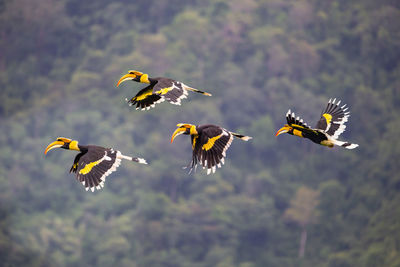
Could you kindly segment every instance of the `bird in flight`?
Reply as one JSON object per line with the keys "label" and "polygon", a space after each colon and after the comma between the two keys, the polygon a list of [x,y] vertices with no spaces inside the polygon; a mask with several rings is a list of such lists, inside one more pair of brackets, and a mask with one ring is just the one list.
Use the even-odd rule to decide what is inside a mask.
{"label": "bird in flight", "polygon": [[327,106],[323,112],[315,128],[310,127],[298,117],[289,109],[286,115],[287,124],[277,131],[276,136],[286,133],[300,137],[309,139],[315,143],[326,146],[331,147],[335,145],[344,147],[348,149],[353,149],[359,146],[356,144],[338,140],[339,135],[344,132],[346,126],[345,124],[348,120],[350,112],[347,110],[346,105],[340,106],[341,101],[336,101],[336,97],[334,100],[330,99]]}
{"label": "bird in flight", "polygon": [[126,100],[130,106],[136,105],[136,109],[147,110],[154,107],[157,104],[162,102],[166,100],[170,103],[176,105],[181,105],[181,100],[187,97],[189,91],[196,92],[207,96],[211,96],[211,94],[188,86],[181,82],[168,78],[162,77],[158,77],[152,78],[147,74],[134,70],[130,70],[129,72],[121,77],[117,83],[117,87],[122,83],[129,80],[136,81],[136,82],[148,84],[145,88],[141,89],[136,95],[129,100],[127,98]]}
{"label": "bird in flight", "polygon": [[74,172],[77,180],[82,183],[87,192],[89,189],[93,192],[94,190],[103,188],[106,177],[116,170],[120,166],[122,158],[128,160],[143,164],[147,164],[146,159],[131,157],[123,155],[120,151],[95,145],[80,145],[77,141],[62,137],[58,137],[56,140],[48,145],[44,153],[46,154],[51,150],[55,148],[63,148],[63,149],[79,151],[80,153],[76,155],[72,166],[69,173]]}
{"label": "bird in flight", "polygon": [[184,123],[179,123],[171,138],[171,144],[176,137],[181,134],[190,135],[192,144],[192,159],[187,167],[190,167],[190,171],[199,164],[203,166],[203,169],[207,169],[207,175],[212,172],[215,173],[217,167],[220,168],[223,163],[226,156],[226,152],[235,137],[245,141],[249,141],[252,137],[243,135],[229,131],[219,126],[210,124],[204,125],[195,125]]}

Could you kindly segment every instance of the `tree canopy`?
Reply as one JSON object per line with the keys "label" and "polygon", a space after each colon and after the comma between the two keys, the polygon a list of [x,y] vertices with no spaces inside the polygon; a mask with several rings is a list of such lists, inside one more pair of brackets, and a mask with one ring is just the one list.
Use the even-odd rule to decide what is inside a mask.
{"label": "tree canopy", "polygon": [[[326,1],[306,0],[208,0],[200,1],[154,0],[146,1],[9,0],[0,2],[0,208],[0,259],[4,266],[239,266],[400,266],[399,234],[400,144],[398,140],[400,112],[400,2],[391,0]],[[121,150],[124,154],[143,157],[150,162],[148,166],[125,162],[107,181],[104,189],[88,194],[68,171],[73,162],[74,152],[54,150],[44,158],[43,149],[58,136],[73,138],[84,144],[94,144]],[[227,154],[226,164],[213,175],[208,176],[201,170],[189,175],[183,168],[191,158],[190,138],[179,138],[171,145],[169,140],[176,124],[181,122],[197,124],[210,123],[253,137],[248,143],[234,142]],[[285,115],[289,107],[313,127],[329,98],[339,98],[350,107],[351,117],[341,139],[360,144],[356,150],[318,146],[308,140],[283,135],[275,139],[274,134],[285,122]],[[135,111],[123,99],[133,96],[143,86],[130,81],[116,89],[116,81],[130,69],[135,69],[153,76],[171,77],[195,88],[212,93],[213,98],[192,94],[178,107],[163,103],[148,112]],[[307,223],[307,247],[303,258],[297,258],[299,234],[305,224],[287,218],[301,190],[305,199],[316,193],[318,201],[311,201],[316,217]]]}

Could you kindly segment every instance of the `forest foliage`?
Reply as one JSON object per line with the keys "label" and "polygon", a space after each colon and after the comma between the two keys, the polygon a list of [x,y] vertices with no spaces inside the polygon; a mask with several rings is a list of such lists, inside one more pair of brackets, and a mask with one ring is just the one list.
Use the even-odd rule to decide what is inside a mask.
{"label": "forest foliage", "polygon": [[[0,3],[0,205],[0,259],[4,266],[239,266],[400,266],[400,213],[398,208],[400,185],[400,144],[398,140],[400,118],[400,3],[393,0],[374,1],[258,0],[189,0],[86,1],[70,0],[7,0]],[[125,162],[107,181],[103,190],[94,193],[86,192],[68,171],[73,162],[74,152],[55,150],[44,157],[44,148],[58,136],[73,138],[84,144],[96,144],[120,150],[126,155],[139,156],[150,161],[148,166]],[[191,155],[189,138],[181,136],[171,145],[169,141],[176,124],[181,122],[197,124],[211,123],[254,137],[250,142],[235,141],[227,153],[226,164],[213,175],[207,176],[202,169],[191,175],[181,168],[189,162]],[[341,139],[360,144],[358,149],[326,148],[289,135],[273,136],[285,122],[285,115],[289,107],[313,127],[329,98],[336,98],[350,106],[351,116]],[[124,102],[143,86],[129,81],[116,88],[116,81],[130,69],[138,70],[150,75],[174,78],[196,88],[212,93],[213,97],[192,94],[178,107],[164,103],[149,111],[136,111]],[[298,257],[301,232],[306,228],[308,235],[303,258]]]}

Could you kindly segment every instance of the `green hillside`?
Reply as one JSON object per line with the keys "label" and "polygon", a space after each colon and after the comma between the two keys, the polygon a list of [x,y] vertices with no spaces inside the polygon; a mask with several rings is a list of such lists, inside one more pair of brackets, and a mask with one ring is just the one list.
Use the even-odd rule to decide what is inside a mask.
{"label": "green hillside", "polygon": [[[325,1],[309,0],[146,0],[83,1],[73,0],[5,0],[0,3],[0,259],[1,266],[85,266],[234,267],[299,266],[345,267],[356,266],[400,266],[400,83],[400,2],[392,0]],[[76,153],[63,150],[54,150],[44,157],[44,148],[59,135],[78,140],[83,144],[95,144],[120,150],[127,155],[144,157],[150,164],[146,166],[126,161],[108,178],[104,189],[93,193],[85,191],[69,171]],[[171,145],[170,136],[180,122],[197,124],[212,123],[254,138],[247,143],[236,139],[227,153],[226,164],[212,176],[200,168],[192,175],[181,169],[189,163],[192,154],[189,137],[180,135]],[[313,127],[330,98],[339,98],[350,107],[351,115],[341,139],[359,144],[355,150],[322,147],[306,140],[287,135],[275,136],[276,131],[285,123],[285,114],[289,108]],[[116,88],[117,80],[131,68],[155,76],[170,77],[213,94],[212,98],[191,92],[180,108],[163,102],[150,111],[136,111],[123,100],[134,96],[144,85],[128,81]],[[308,237],[301,252],[300,238],[306,233]]]}

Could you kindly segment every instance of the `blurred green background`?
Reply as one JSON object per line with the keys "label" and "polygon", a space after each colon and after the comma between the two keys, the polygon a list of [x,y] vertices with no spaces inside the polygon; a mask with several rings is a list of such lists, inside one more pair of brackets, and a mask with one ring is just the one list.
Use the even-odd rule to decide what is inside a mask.
{"label": "blurred green background", "polygon": [[[189,267],[324,266],[400,266],[400,16],[400,2],[396,0],[331,0],[187,0],[88,1],[70,0],[3,0],[0,4],[0,266],[185,266]],[[127,155],[145,157],[151,165],[145,166],[126,161],[107,181],[103,190],[92,193],[85,190],[68,171],[76,153],[57,149],[44,156],[44,148],[58,136],[76,139],[82,144],[95,144],[118,149]],[[181,168],[191,160],[190,138],[182,136],[170,145],[170,138],[176,124],[181,122],[197,124],[212,123],[255,138],[247,143],[237,139],[228,151],[226,163],[216,174],[207,176],[202,169],[191,175]],[[336,97],[349,105],[351,114],[346,130],[340,139],[360,144],[358,149],[328,148],[286,134],[275,138],[274,134],[285,122],[285,115],[289,107],[313,127],[328,100]],[[208,98],[191,92],[180,108],[163,102],[151,111],[136,111],[123,100],[133,96],[143,85],[128,81],[116,89],[116,81],[131,68],[154,76],[171,77],[214,95]]]}

